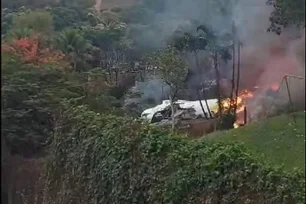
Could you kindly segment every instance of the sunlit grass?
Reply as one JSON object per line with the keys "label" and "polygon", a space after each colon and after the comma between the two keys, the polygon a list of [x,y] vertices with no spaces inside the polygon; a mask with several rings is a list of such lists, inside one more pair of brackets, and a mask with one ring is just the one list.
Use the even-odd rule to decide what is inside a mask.
{"label": "sunlit grass", "polygon": [[299,112],[295,114],[297,122],[296,125],[290,115],[283,115],[271,118],[263,122],[250,124],[244,127],[227,131],[215,133],[208,136],[205,138],[212,140],[225,142],[238,141],[243,143],[262,160],[273,165],[280,166],[284,166],[285,169],[289,171],[297,167],[305,171],[305,112]]}

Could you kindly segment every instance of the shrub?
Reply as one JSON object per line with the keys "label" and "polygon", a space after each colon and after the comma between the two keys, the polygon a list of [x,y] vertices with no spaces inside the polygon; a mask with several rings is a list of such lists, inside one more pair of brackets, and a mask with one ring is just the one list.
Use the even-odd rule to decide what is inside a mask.
{"label": "shrub", "polygon": [[32,156],[40,151],[44,147],[50,143],[52,138],[54,125],[54,115],[57,113],[60,102],[66,99],[79,99],[79,104],[87,104],[93,110],[100,112],[118,112],[117,110],[121,105],[115,98],[107,95],[102,91],[94,94],[90,92],[86,86],[87,75],[73,72],[66,71],[65,65],[59,64],[41,64],[37,65],[31,64],[24,64],[20,58],[8,53],[4,53],[2,57],[2,96],[1,100],[2,104],[2,133],[5,138],[9,148],[12,153],[21,154],[24,156]]}
{"label": "shrub", "polygon": [[59,102],[65,98],[76,98],[84,95],[82,87],[80,83],[75,83],[72,79],[72,75],[68,76],[66,72],[50,66],[38,66],[31,64],[23,64],[19,58],[9,54],[4,54],[2,58],[2,75],[3,79],[2,86],[2,96],[1,100],[2,104],[2,133],[5,137],[11,152],[21,154],[25,156],[29,156],[38,151],[42,147],[48,143],[53,131],[53,115]]}
{"label": "shrub", "polygon": [[280,169],[275,169],[264,166],[256,161],[242,145],[217,143],[206,141],[201,142],[188,140],[181,137],[153,127],[142,125],[137,121],[126,118],[107,115],[100,115],[83,106],[74,107],[69,103],[64,106],[62,113],[57,120],[56,130],[46,170],[46,175],[49,185],[49,197],[55,198],[52,203],[167,203],[171,204],[184,203],[304,203],[305,182],[302,174],[298,172],[289,175]]}

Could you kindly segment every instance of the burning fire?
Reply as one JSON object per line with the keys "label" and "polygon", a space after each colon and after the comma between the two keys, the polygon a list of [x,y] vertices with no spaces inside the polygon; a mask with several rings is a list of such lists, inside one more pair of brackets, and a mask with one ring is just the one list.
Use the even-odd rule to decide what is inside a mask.
{"label": "burning fire", "polygon": [[235,129],[239,127],[239,125],[236,121],[233,126]]}
{"label": "burning fire", "polygon": [[[254,97],[254,95],[252,91],[244,89],[246,90],[242,90],[238,95],[237,100],[237,105],[236,114],[237,118],[235,123],[234,124],[234,128],[238,128],[240,124],[243,124],[244,122],[244,115],[241,113],[243,113],[246,106],[246,102]],[[274,91],[277,91],[279,88],[280,87],[278,83],[274,83],[270,85],[269,88],[267,86],[266,88],[257,86],[254,87],[254,90],[260,89],[264,89],[265,90],[270,89]],[[231,105],[231,101],[229,98],[224,100],[223,99],[222,103],[224,110],[227,110],[234,105],[235,105],[233,101]]]}
{"label": "burning fire", "polygon": [[277,91],[279,89],[279,85],[276,83],[274,83],[271,88],[273,91]]}
{"label": "burning fire", "polygon": [[[237,101],[237,107],[236,111],[237,119],[235,123],[234,124],[234,128],[238,128],[240,123],[241,125],[243,122],[243,118],[241,118],[241,114],[244,111],[246,102],[249,99],[254,97],[253,93],[252,92],[247,90],[243,90],[238,94]],[[231,103],[230,99],[226,99],[222,101],[222,105],[225,110],[227,110],[231,107]],[[232,106],[235,104],[232,102],[233,103]]]}

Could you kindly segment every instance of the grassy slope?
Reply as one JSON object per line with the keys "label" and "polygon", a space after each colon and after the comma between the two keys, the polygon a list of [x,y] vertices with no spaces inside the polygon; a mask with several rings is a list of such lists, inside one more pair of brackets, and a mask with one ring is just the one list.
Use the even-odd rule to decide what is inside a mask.
{"label": "grassy slope", "polygon": [[259,123],[254,123],[244,127],[228,131],[215,133],[205,138],[224,142],[237,141],[242,142],[264,161],[277,166],[284,165],[284,168],[289,171],[296,167],[303,169],[305,171],[305,112],[300,112],[295,114],[297,119],[297,124],[293,123],[292,117],[285,115],[278,116]]}

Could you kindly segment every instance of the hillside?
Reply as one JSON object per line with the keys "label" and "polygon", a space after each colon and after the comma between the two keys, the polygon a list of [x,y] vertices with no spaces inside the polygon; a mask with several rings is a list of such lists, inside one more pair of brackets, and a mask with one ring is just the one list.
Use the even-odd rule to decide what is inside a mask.
{"label": "hillside", "polygon": [[238,141],[244,143],[248,147],[263,160],[278,166],[283,164],[285,168],[289,171],[296,167],[305,170],[305,112],[300,112],[296,114],[297,120],[297,124],[293,124],[292,118],[287,115],[278,116],[259,123],[250,124],[250,125],[229,131],[214,133],[210,135],[207,139],[216,141],[227,142]]}
{"label": "hillside", "polygon": [[[302,24],[304,15],[295,19],[296,12],[304,13],[301,5],[285,9],[290,0],[271,0],[275,8],[266,5],[266,1],[240,0],[223,1],[199,0],[187,1],[156,0],[4,0],[2,4],[1,57],[2,90],[1,133],[2,148],[1,165],[1,204],[59,204],[95,204],[99,203],[168,204],[247,204],[286,204],[305,203],[304,145],[305,141],[305,112],[299,112],[298,124],[294,124],[286,114],[264,122],[225,132],[215,132],[231,128],[241,107],[247,104],[249,113],[254,110],[249,102],[266,105],[262,96],[273,97],[280,78],[304,66],[300,65],[297,46],[303,44],[305,36],[298,37],[291,28]],[[159,112],[146,111],[148,122],[139,117],[144,109],[155,105],[168,98],[170,103]],[[296,92],[300,97],[305,88],[297,89],[294,80],[284,80],[294,102]],[[224,99],[228,93],[231,99],[223,102],[224,112],[213,98]],[[281,36],[277,23],[283,28],[281,20],[289,29]],[[204,133],[215,131],[205,139],[199,139]],[[187,101],[177,106],[179,98]],[[274,31],[278,34],[262,32],[266,30]],[[244,12],[233,12],[235,7]],[[153,116],[160,120],[164,119],[158,124]],[[276,30],[269,28],[270,23]],[[284,168],[276,168],[283,164]]]}

